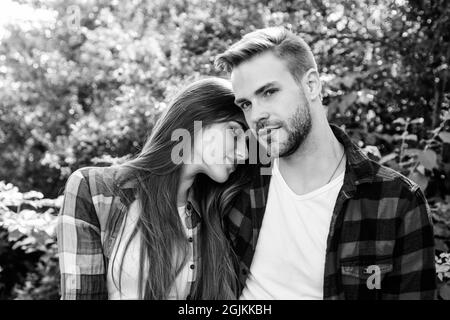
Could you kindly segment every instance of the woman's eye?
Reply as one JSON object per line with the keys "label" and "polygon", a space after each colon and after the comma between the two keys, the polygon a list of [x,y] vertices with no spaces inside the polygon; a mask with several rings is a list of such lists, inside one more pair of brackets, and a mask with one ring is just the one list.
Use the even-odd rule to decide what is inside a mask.
{"label": "woman's eye", "polygon": [[247,110],[251,105],[251,103],[247,101],[247,102],[242,103],[241,105],[241,109],[243,110]]}

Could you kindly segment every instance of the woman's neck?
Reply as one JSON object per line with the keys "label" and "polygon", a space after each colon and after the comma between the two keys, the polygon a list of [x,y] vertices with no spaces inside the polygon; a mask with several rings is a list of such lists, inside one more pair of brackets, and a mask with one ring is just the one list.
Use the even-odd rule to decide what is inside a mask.
{"label": "woman's neck", "polygon": [[181,168],[180,180],[178,189],[177,194],[177,205],[178,207],[183,206],[185,205],[187,201],[187,197],[189,190],[193,183],[196,175],[196,169],[189,165],[183,165],[182,170]]}

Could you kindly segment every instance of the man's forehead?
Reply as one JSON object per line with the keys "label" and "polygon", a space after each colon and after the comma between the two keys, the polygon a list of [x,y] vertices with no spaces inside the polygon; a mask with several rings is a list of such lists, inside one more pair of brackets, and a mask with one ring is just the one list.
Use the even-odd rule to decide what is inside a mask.
{"label": "man's forehead", "polygon": [[278,82],[284,78],[289,71],[281,60],[273,55],[271,56],[263,56],[261,55],[244,62],[233,69],[230,77],[233,89],[237,95],[246,95],[253,94],[255,90],[269,83]]}
{"label": "man's forehead", "polygon": [[252,57],[249,59],[240,63],[240,64],[233,69],[232,74],[237,74],[260,73],[267,71],[272,71],[275,69],[281,69],[285,68],[284,61],[271,52],[265,52]]}

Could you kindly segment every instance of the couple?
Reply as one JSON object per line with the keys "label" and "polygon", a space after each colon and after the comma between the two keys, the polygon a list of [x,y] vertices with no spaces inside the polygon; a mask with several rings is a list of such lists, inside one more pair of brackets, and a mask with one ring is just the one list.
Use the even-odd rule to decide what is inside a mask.
{"label": "couple", "polygon": [[[266,28],[249,33],[216,59],[217,66],[231,73],[231,81],[215,78],[200,80],[183,89],[160,118],[139,155],[134,159],[115,167],[78,169],[68,180],[57,230],[61,276],[61,299],[433,299],[435,290],[434,242],[429,208],[422,192],[417,185],[398,173],[369,160],[341,129],[328,123],[325,109],[321,101],[321,84],[317,67],[311,49],[300,37],[283,28]],[[272,166],[249,163],[248,137],[244,133],[250,127],[272,160]],[[179,155],[184,159],[195,158],[201,161],[173,162],[173,151],[179,142],[171,134],[178,129],[188,130],[192,139]],[[195,130],[194,121],[202,121],[202,130]],[[270,170],[271,175],[261,174],[264,168]]]}

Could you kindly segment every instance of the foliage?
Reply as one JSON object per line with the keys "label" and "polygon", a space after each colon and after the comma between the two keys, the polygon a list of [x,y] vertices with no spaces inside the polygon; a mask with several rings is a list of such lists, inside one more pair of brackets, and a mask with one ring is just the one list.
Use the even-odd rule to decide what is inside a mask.
{"label": "foliage", "polygon": [[19,299],[59,299],[59,272],[55,234],[56,214],[61,205],[62,197],[53,200],[49,199],[44,199],[42,193],[31,191],[33,192],[20,193],[18,188],[0,181],[0,299],[12,298]]}
{"label": "foliage", "polygon": [[[10,185],[1,185],[0,210],[3,223],[0,233],[0,297],[35,298],[55,295],[56,270],[54,239],[47,232],[59,203],[42,198],[58,198],[69,174],[79,167],[90,165],[106,165],[136,154],[171,96],[179,86],[203,75],[218,75],[212,64],[214,57],[246,33],[258,28],[275,25],[286,25],[304,37],[311,46],[319,66],[330,121],[346,128],[352,137],[371,157],[416,181],[425,192],[431,208],[436,238],[438,277],[442,298],[449,298],[448,261],[450,234],[450,127],[449,115],[450,5],[446,0],[365,0],[361,1],[327,0],[249,0],[244,2],[236,0],[142,0],[138,1],[80,0],[19,0],[24,4],[46,10],[49,18],[29,23],[13,23],[7,27],[8,34],[0,40],[0,178],[19,187],[23,195]],[[28,194],[31,189],[41,192]]]}

